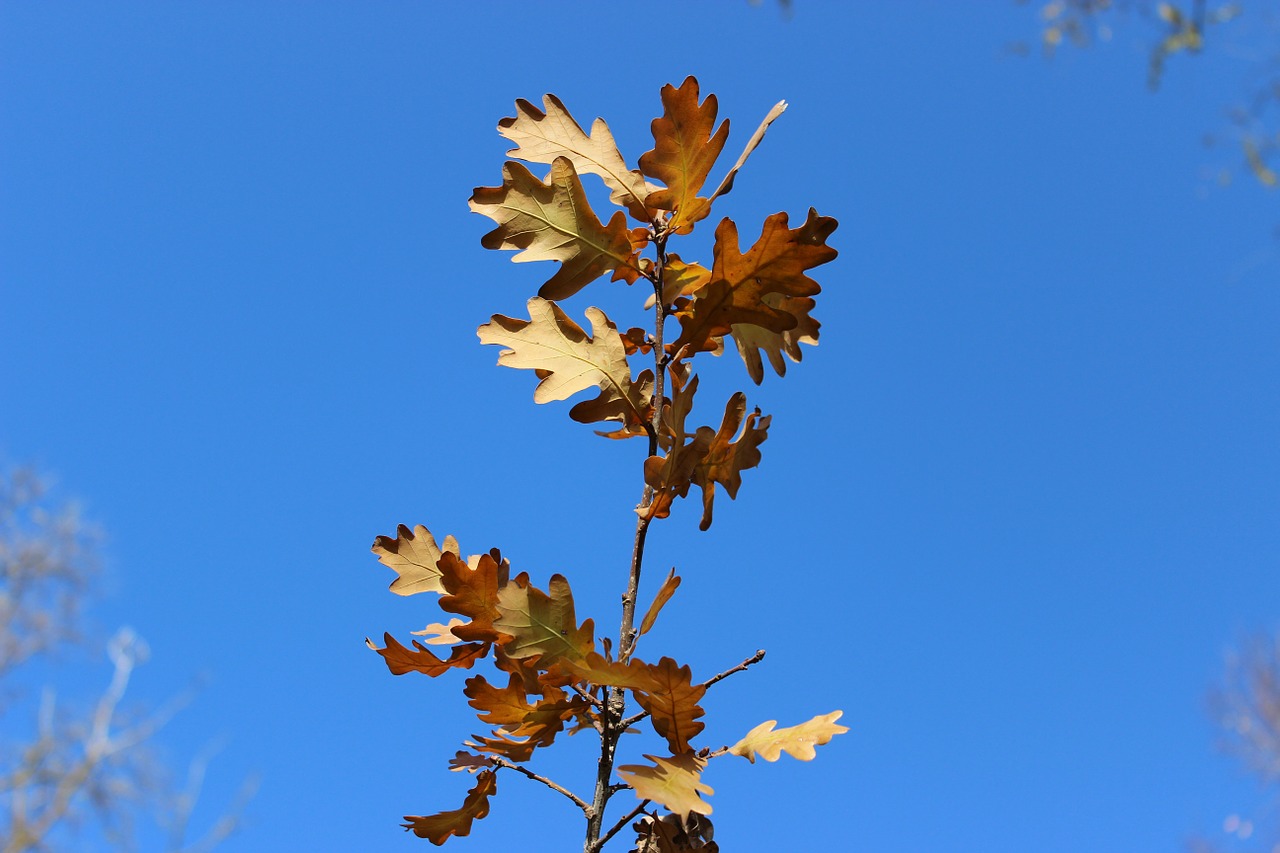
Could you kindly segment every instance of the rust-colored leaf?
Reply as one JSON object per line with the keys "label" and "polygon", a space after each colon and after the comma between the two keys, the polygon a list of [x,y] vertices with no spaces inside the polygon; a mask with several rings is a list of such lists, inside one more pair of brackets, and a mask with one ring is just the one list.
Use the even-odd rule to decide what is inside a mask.
{"label": "rust-colored leaf", "polygon": [[777,761],[783,751],[800,760],[809,761],[815,757],[815,745],[827,744],[835,735],[848,732],[848,728],[834,722],[842,716],[842,711],[837,710],[828,714],[817,716],[799,725],[775,730],[776,721],[770,720],[755,727],[741,740],[728,749],[732,754],[739,755],[754,763],[756,754],[770,762]]}
{"label": "rust-colored leaf", "polygon": [[699,104],[699,84],[691,75],[677,88],[669,84],[660,91],[665,114],[650,124],[656,147],[641,156],[639,163],[643,174],[663,182],[667,188],[651,193],[645,202],[649,207],[675,212],[667,226],[675,233],[684,234],[692,230],[694,223],[706,217],[711,209],[709,199],[696,197],[727,140],[729,124],[727,119],[714,131],[718,105],[715,95],[710,95]]}
{"label": "rust-colored leaf", "polygon": [[647,814],[631,826],[637,833],[637,841],[632,853],[718,853],[719,847],[713,839],[714,831],[710,819],[694,811],[685,815],[667,814],[657,817]]}
{"label": "rust-colored leaf", "polygon": [[657,592],[652,603],[642,619],[639,630],[640,635],[646,634],[653,626],[661,610],[674,594],[681,582],[681,578],[675,575],[675,571],[673,567]]}
{"label": "rust-colored leaf", "polygon": [[510,161],[503,166],[504,184],[499,187],[476,187],[470,202],[471,209],[494,220],[499,226],[482,237],[484,248],[520,250],[512,259],[516,262],[550,260],[562,262],[561,268],[538,292],[546,299],[565,299],[610,270],[614,271],[613,280],[635,281],[641,274],[637,253],[646,240],[644,229],[628,230],[624,213],[617,211],[606,226],[593,213],[572,162],[564,157],[555,158],[546,184],[519,163]]}
{"label": "rust-colored leaf", "polygon": [[818,345],[820,323],[809,315],[815,304],[811,297],[790,297],[775,293],[764,295],[763,300],[766,305],[794,316],[797,324],[784,332],[777,332],[752,324],[736,324],[731,327],[731,333],[750,376],[757,385],[761,384],[763,376],[762,350],[778,376],[785,376],[786,368],[784,354],[794,362],[799,362],[803,359],[800,344]]}
{"label": "rust-colored leaf", "polygon": [[493,760],[486,756],[473,754],[459,749],[449,761],[449,768],[451,772],[464,771],[474,774],[478,770],[493,767]]}
{"label": "rust-colored leaf", "polygon": [[394,570],[398,576],[389,587],[391,591],[399,595],[406,596],[422,592],[441,592],[440,573],[436,565],[443,553],[450,552],[458,554],[458,545],[452,536],[446,538],[443,547],[438,546],[432,533],[422,525],[418,525],[411,531],[404,524],[397,526],[397,537],[377,536],[371,548],[381,562]]}
{"label": "rust-colored leaf", "polygon": [[804,272],[832,260],[837,256],[836,250],[826,245],[826,240],[836,227],[836,220],[818,215],[811,209],[805,223],[796,229],[788,228],[788,216],[783,212],[766,218],[760,239],[744,254],[740,252],[737,226],[727,218],[717,228],[711,281],[690,299],[677,302],[681,333],[675,344],[676,350],[687,345],[691,353],[714,350],[719,344],[717,339],[731,332],[735,324],[750,324],[780,333],[797,327],[799,320],[791,313],[764,300],[768,293],[794,297],[812,296],[821,291],[819,285]]}
{"label": "rust-colored leaf", "polygon": [[482,343],[507,347],[499,355],[498,363],[503,366],[535,370],[541,381],[535,389],[534,399],[537,404],[566,399],[574,394],[593,387],[601,389],[597,398],[570,411],[580,423],[600,420],[645,421],[650,405],[644,394],[644,385],[652,376],[633,382],[623,343],[616,327],[600,309],[592,307],[585,311],[593,329],[591,337],[553,302],[536,297],[528,301],[530,320],[494,315],[489,323],[479,327],[478,334]]}
{"label": "rust-colored leaf", "polygon": [[522,763],[530,760],[538,744],[531,739],[515,739],[498,730],[492,737],[473,735],[475,741],[466,741],[465,744],[480,752],[499,756],[516,763]]}
{"label": "rust-colored leaf", "polygon": [[442,660],[416,640],[412,641],[414,649],[406,648],[388,633],[384,633],[385,648],[378,648],[370,639],[366,638],[366,645],[383,656],[391,672],[395,675],[401,675],[410,672],[419,672],[435,678],[452,668],[470,669],[477,660],[481,659],[486,655],[489,648],[488,643],[477,643],[452,647],[450,657],[446,660]]}
{"label": "rust-colored leaf", "polygon": [[594,647],[594,625],[590,618],[579,626],[576,619],[573,599],[567,580],[557,573],[550,580],[547,594],[532,586],[524,587],[511,583],[499,591],[497,605],[501,615],[494,623],[495,628],[514,638],[503,644],[504,651],[514,659],[539,655],[538,665],[544,668],[562,658],[577,660],[586,656]]}
{"label": "rust-colored leaf", "polygon": [[605,121],[598,117],[593,124],[591,134],[585,134],[556,95],[546,94],[543,101],[545,113],[524,99],[516,100],[517,116],[502,119],[498,125],[499,134],[517,144],[506,155],[530,162],[551,164],[559,157],[569,158],[579,175],[592,174],[600,176],[612,191],[611,200],[641,221],[649,221],[650,217],[645,205],[645,197],[657,188],[647,183],[639,172],[628,168]]}
{"label": "rust-colored leaf", "polygon": [[712,440],[706,453],[692,471],[692,481],[703,490],[704,510],[699,529],[706,530],[711,525],[716,483],[724,486],[731,499],[735,498],[741,483],[741,471],[758,465],[761,458],[759,446],[766,439],[771,416],[761,417],[758,409],[744,417],[747,398],[740,392],[736,392],[727,404],[722,424]]}
{"label": "rust-colored leaf", "polygon": [[668,757],[645,755],[654,765],[626,765],[618,768],[618,774],[632,786],[637,797],[658,803],[674,813],[684,815],[695,813],[706,815],[712,813],[712,807],[701,798],[700,794],[714,794],[714,789],[700,782],[700,775],[706,764],[705,760],[697,757],[692,751]]}
{"label": "rust-colored leaf", "polygon": [[496,549],[475,559],[475,568],[471,567],[454,554],[448,553],[440,561],[441,580],[445,593],[440,600],[442,610],[470,618],[469,623],[452,627],[452,633],[461,640],[497,643],[505,641],[509,637],[493,628],[493,620],[499,616],[497,605],[498,591],[508,583],[509,566]]}
{"label": "rust-colored leaf", "polygon": [[427,839],[437,846],[443,845],[450,836],[465,836],[470,833],[473,821],[482,819],[490,813],[489,798],[496,794],[496,772],[490,768],[477,773],[476,784],[468,793],[461,808],[428,816],[405,816],[405,829],[413,832],[416,836]]}
{"label": "rust-colored leaf", "polygon": [[608,660],[594,650],[579,660],[564,662],[564,666],[578,678],[596,686],[622,687],[636,691],[660,691],[664,685],[654,677],[654,667],[636,659],[624,663]]}
{"label": "rust-colored leaf", "polygon": [[706,726],[696,718],[703,716],[704,711],[697,703],[707,691],[703,685],[693,685],[690,666],[680,666],[671,658],[663,656],[657,665],[651,665],[649,674],[656,689],[645,691],[633,691],[640,706],[651,715],[651,721],[658,734],[666,739],[673,753],[681,753],[689,749],[689,743]]}
{"label": "rust-colored leaf", "polygon": [[519,726],[533,707],[527,700],[524,687],[519,676],[512,674],[507,688],[499,688],[491,684],[480,674],[467,679],[463,693],[468,697],[470,706],[480,712],[479,719],[487,725],[511,729]]}

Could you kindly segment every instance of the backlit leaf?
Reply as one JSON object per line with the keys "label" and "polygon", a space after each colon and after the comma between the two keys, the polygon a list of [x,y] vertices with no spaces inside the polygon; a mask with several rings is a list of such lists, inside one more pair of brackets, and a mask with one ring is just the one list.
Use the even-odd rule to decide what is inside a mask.
{"label": "backlit leaf", "polygon": [[538,292],[546,299],[565,299],[610,270],[616,271],[612,279],[633,282],[641,275],[636,252],[647,240],[645,229],[628,230],[623,212],[617,211],[606,227],[593,212],[571,161],[563,156],[555,159],[545,185],[520,163],[510,161],[503,166],[503,186],[476,188],[470,201],[471,209],[494,220],[499,226],[482,237],[484,248],[521,250],[512,260],[516,262],[551,260],[563,263],[560,269]]}
{"label": "backlit leaf", "polygon": [[443,552],[458,553],[458,545],[452,536],[446,538],[442,550],[428,529],[418,524],[411,532],[406,525],[398,525],[396,538],[377,536],[371,549],[381,562],[396,571],[398,577],[390,586],[390,590],[399,595],[406,596],[426,591],[441,592],[440,573],[436,565]]}
{"label": "backlit leaf", "polygon": [[524,99],[516,100],[517,116],[502,119],[498,125],[499,133],[518,146],[506,152],[508,156],[531,162],[551,164],[559,157],[569,158],[579,175],[592,174],[600,176],[612,191],[611,200],[641,221],[648,221],[650,217],[644,203],[648,194],[657,188],[647,183],[639,172],[628,168],[605,121],[599,118],[595,119],[590,136],[586,134],[555,95],[547,94],[544,98],[545,113]]}
{"label": "backlit leaf", "polygon": [[673,753],[681,753],[689,749],[689,742],[704,729],[704,724],[697,719],[705,713],[697,703],[706,692],[706,688],[701,685],[693,685],[690,666],[680,666],[671,658],[663,657],[658,664],[650,666],[650,677],[657,688],[649,691],[634,691],[638,704],[651,715],[651,721],[658,734],[666,739]]}
{"label": "backlit leaf", "polygon": [[738,159],[709,199],[708,204],[714,203],[715,199],[731,191],[737,174],[751,154],[763,139],[768,128],[786,109],[788,105],[785,101],[780,101],[771,109],[747,143],[742,153]]}
{"label": "backlit leaf", "polygon": [[778,376],[786,376],[784,354],[794,362],[800,362],[802,358],[800,344],[817,345],[820,325],[809,313],[816,303],[809,297],[793,297],[772,293],[764,296],[763,300],[766,305],[792,315],[797,320],[794,327],[782,332],[777,332],[752,324],[736,324],[731,327],[731,333],[750,376],[757,385],[761,384],[763,376],[762,350]]}
{"label": "backlit leaf", "polygon": [[370,639],[366,638],[366,645],[383,656],[391,672],[397,676],[411,672],[419,672],[435,678],[453,668],[470,669],[477,660],[481,659],[487,654],[489,647],[485,642],[452,647],[450,657],[446,660],[442,660],[416,640],[412,642],[415,649],[410,649],[404,646],[388,633],[383,636],[387,647],[379,649]]}
{"label": "backlit leaf", "polygon": [[660,587],[650,607],[642,619],[639,630],[640,635],[646,634],[653,626],[661,610],[674,594],[681,582],[681,578],[676,575],[673,567]]}
{"label": "backlit leaf", "polygon": [[663,182],[667,188],[649,194],[646,202],[649,207],[676,212],[667,226],[675,233],[684,234],[692,230],[694,223],[706,217],[711,209],[709,199],[697,197],[728,136],[729,123],[726,119],[713,134],[718,106],[717,98],[712,94],[699,104],[699,85],[691,75],[677,88],[669,84],[660,91],[665,114],[650,124],[656,147],[641,156],[639,163],[643,174]]}
{"label": "backlit leaf", "polygon": [[770,720],[754,728],[741,740],[730,748],[729,752],[746,758],[754,764],[756,754],[770,762],[777,761],[783,751],[799,760],[810,761],[816,756],[814,746],[828,743],[835,735],[848,732],[848,728],[834,722],[842,716],[842,711],[835,711],[828,714],[819,716],[799,725],[775,730],[776,721]]}
{"label": "backlit leaf", "polygon": [[441,581],[445,594],[439,599],[442,610],[470,618],[471,622],[452,627],[451,632],[461,640],[496,643],[504,641],[509,637],[493,628],[493,620],[498,617],[497,601],[498,591],[508,583],[509,565],[496,549],[475,559],[474,569],[454,554],[447,554],[440,560]]}
{"label": "backlit leaf", "polygon": [[692,481],[702,489],[704,510],[699,529],[706,530],[711,525],[716,483],[724,486],[731,499],[735,498],[741,483],[741,471],[758,465],[761,459],[759,446],[766,439],[771,416],[761,417],[758,409],[744,417],[747,398],[740,392],[736,392],[727,404],[721,427],[716,433],[707,452],[693,470]]}
{"label": "backlit leaf", "polygon": [[618,768],[618,775],[632,786],[637,797],[658,803],[677,814],[685,815],[693,812],[705,815],[712,813],[712,807],[701,798],[700,794],[713,795],[714,789],[700,782],[700,775],[706,764],[705,760],[697,757],[692,751],[668,757],[643,756],[655,763],[651,765],[626,765]]}
{"label": "backlit leaf", "polygon": [[576,620],[573,598],[567,580],[557,573],[550,580],[547,594],[532,586],[524,587],[511,583],[499,591],[497,604],[501,617],[493,622],[495,628],[514,638],[503,644],[504,651],[515,659],[539,655],[538,665],[545,668],[561,658],[582,659],[594,646],[594,622],[588,618],[580,627]]}

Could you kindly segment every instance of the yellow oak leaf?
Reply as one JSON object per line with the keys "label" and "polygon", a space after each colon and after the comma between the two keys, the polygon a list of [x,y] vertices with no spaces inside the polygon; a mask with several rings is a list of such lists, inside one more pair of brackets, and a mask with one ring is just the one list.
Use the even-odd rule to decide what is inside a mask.
{"label": "yellow oak leaf", "polygon": [[616,204],[627,209],[635,219],[648,222],[652,218],[645,205],[645,198],[657,188],[646,182],[640,172],[628,168],[605,121],[598,117],[593,124],[590,136],[586,134],[555,95],[547,94],[543,98],[544,112],[525,99],[516,100],[516,116],[502,119],[498,125],[499,134],[517,144],[506,155],[525,161],[550,164],[558,157],[569,158],[579,175],[597,174],[612,191],[611,200]]}
{"label": "yellow oak leaf", "polygon": [[624,346],[616,327],[600,309],[591,306],[585,311],[592,328],[591,337],[554,303],[535,296],[528,301],[529,321],[495,314],[490,322],[479,327],[478,334],[482,343],[508,347],[499,354],[498,364],[514,368],[534,369],[541,380],[534,390],[534,402],[541,403],[566,399],[576,393],[597,386],[600,394],[583,408],[575,407],[581,422],[594,422],[590,418],[645,422],[650,404],[643,390],[644,380],[633,381]]}
{"label": "yellow oak leaf", "polygon": [[773,762],[778,760],[782,751],[804,762],[815,758],[814,746],[828,743],[835,735],[848,732],[848,728],[834,722],[842,716],[842,711],[837,710],[825,715],[821,715],[799,725],[775,730],[776,721],[770,720],[755,727],[740,741],[729,748],[729,752],[743,757],[754,763],[756,753],[767,761]]}
{"label": "yellow oak leaf", "polygon": [[668,83],[660,92],[665,114],[650,124],[656,147],[640,157],[639,164],[643,175],[662,181],[666,188],[650,194],[646,200],[648,207],[675,212],[668,224],[668,229],[677,234],[685,234],[692,230],[694,223],[706,217],[711,209],[709,199],[697,197],[728,136],[729,123],[726,119],[713,133],[718,107],[716,95],[710,95],[700,104],[698,81],[690,75],[678,89]]}
{"label": "yellow oak leaf", "polygon": [[397,527],[397,537],[377,536],[371,549],[381,562],[394,570],[399,577],[390,585],[390,590],[398,595],[407,596],[422,592],[441,592],[440,573],[436,565],[444,552],[458,553],[458,544],[452,536],[446,538],[442,548],[428,529],[421,525],[415,526],[413,530],[402,524]]}
{"label": "yellow oak leaf", "polygon": [[501,618],[494,620],[494,627],[514,638],[502,644],[504,651],[514,659],[539,655],[539,666],[544,668],[563,658],[579,660],[594,648],[594,620],[588,619],[579,626],[576,619],[573,597],[567,581],[562,575],[551,576],[547,594],[534,587],[511,583],[499,590],[497,604]]}
{"label": "yellow oak leaf", "polygon": [[496,793],[496,772],[491,769],[479,771],[476,784],[468,793],[461,808],[428,816],[405,816],[405,829],[410,830],[418,837],[427,839],[437,846],[442,845],[451,836],[465,836],[469,834],[474,820],[482,819],[490,813],[489,798]]}
{"label": "yellow oak leaf", "polygon": [[799,321],[793,314],[763,300],[769,294],[797,297],[814,296],[822,288],[804,272],[834,259],[838,253],[824,242],[837,226],[836,219],[820,216],[812,208],[805,223],[796,229],[788,228],[788,216],[783,212],[766,218],[759,240],[744,254],[740,250],[737,226],[727,218],[717,227],[711,281],[688,299],[678,301],[676,315],[681,323],[681,333],[674,346],[677,350],[687,345],[689,353],[714,350],[719,346],[718,338],[730,332],[735,324],[752,324],[779,333],[798,327]]}
{"label": "yellow oak leaf", "polygon": [[658,803],[674,813],[684,815],[695,813],[706,815],[712,813],[712,807],[701,798],[700,794],[714,794],[714,789],[700,782],[700,775],[707,762],[690,751],[669,757],[643,756],[655,763],[651,765],[626,765],[618,768],[618,774],[632,786],[637,797]]}
{"label": "yellow oak leaf", "polygon": [[481,241],[484,248],[521,250],[512,261],[521,262],[544,260],[561,261],[560,270],[540,288],[539,294],[548,299],[566,299],[606,272],[614,270],[613,280],[633,282],[643,273],[638,264],[638,250],[647,240],[645,229],[628,230],[623,212],[616,212],[606,227],[593,213],[571,160],[558,156],[554,161],[546,184],[521,164],[509,160],[503,167],[503,186],[475,188],[469,203],[472,210],[493,219],[499,226],[485,235]]}

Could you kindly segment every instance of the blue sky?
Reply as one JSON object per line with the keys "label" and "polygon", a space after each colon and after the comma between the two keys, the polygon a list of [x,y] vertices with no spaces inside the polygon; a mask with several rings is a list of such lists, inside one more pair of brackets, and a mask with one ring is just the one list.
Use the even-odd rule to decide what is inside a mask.
{"label": "blue sky", "polygon": [[[556,92],[583,125],[603,114],[632,165],[649,146],[660,86],[694,73],[733,123],[733,153],[776,100],[792,104],[717,208],[751,238],[775,211],[836,216],[838,260],[818,271],[822,343],[787,375],[752,389],[734,355],[701,368],[707,400],[739,387],[775,418],[760,464],[703,535],[691,500],[651,535],[645,600],[672,564],[685,582],[646,645],[709,676],[766,647],[765,664],[713,688],[704,744],[731,743],[765,718],[787,725],[840,707],[849,729],[810,764],[722,759],[707,771],[723,850],[1168,851],[1260,802],[1256,787],[1217,751],[1204,699],[1229,649],[1250,631],[1276,628],[1280,531],[1276,206],[1226,147],[1204,148],[1254,67],[1228,50],[1171,64],[1160,94],[1144,90],[1149,31],[1134,21],[1111,44],[1048,61],[1009,54],[1009,41],[1035,38],[1034,11],[1011,4],[798,2],[793,14],[732,2],[642,7],[601,3],[364,3],[2,4],[0,17],[0,459],[42,466],[110,532],[99,624],[135,626],[154,650],[134,695],[155,702],[207,673],[208,685],[161,739],[175,761],[223,740],[203,801],[207,820],[251,771],[263,776],[236,851],[428,849],[397,827],[400,815],[456,807],[468,784],[444,764],[475,725],[456,678],[392,677],[362,638],[411,631],[438,617],[431,602],[387,594],[392,575],[367,552],[373,536],[419,522],[477,552],[496,546],[537,580],[567,574],[582,614],[613,625],[639,489],[637,447],[603,441],[567,419],[567,405],[534,406],[531,376],[500,368],[474,332],[493,313],[516,314],[552,270],[479,247],[490,222],[466,210],[472,187],[498,184],[506,145],[494,128],[516,100]],[[491,816],[448,849],[577,849],[581,821],[539,786],[503,777]],[[565,305],[573,317],[599,304],[622,326],[641,323],[639,293],[601,281]],[[582,734],[541,767],[579,790],[590,786],[592,744]],[[706,233],[681,254],[708,257]]]}

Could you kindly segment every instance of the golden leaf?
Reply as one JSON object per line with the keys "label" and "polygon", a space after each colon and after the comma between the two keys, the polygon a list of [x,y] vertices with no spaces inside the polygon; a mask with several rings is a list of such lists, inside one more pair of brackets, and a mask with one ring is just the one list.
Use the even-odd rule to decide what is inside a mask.
{"label": "golden leaf", "polygon": [[538,403],[562,400],[594,386],[600,389],[599,395],[584,408],[574,407],[579,419],[591,418],[645,421],[650,405],[643,391],[644,379],[633,382],[623,343],[616,327],[599,308],[591,307],[585,311],[592,328],[590,337],[554,303],[536,296],[528,301],[529,321],[494,314],[490,322],[479,327],[478,334],[482,343],[508,347],[499,354],[498,364],[514,368],[534,369],[541,380],[535,389],[534,400]]}
{"label": "golden leaf", "polygon": [[547,594],[531,586],[525,587],[512,583],[499,590],[497,604],[501,617],[493,622],[495,628],[514,637],[503,645],[504,651],[514,659],[539,655],[539,666],[544,668],[562,658],[573,660],[582,659],[594,647],[594,625],[590,618],[579,626],[576,620],[573,598],[567,580],[559,574],[551,576]]}
{"label": "golden leaf", "polygon": [[396,538],[377,536],[371,550],[378,556],[380,562],[396,571],[398,577],[390,586],[391,592],[405,596],[427,591],[441,592],[440,573],[436,565],[444,552],[458,553],[458,545],[452,536],[446,537],[442,550],[428,529],[418,524],[411,532],[406,525],[398,525]]}
{"label": "golden leaf", "polygon": [[651,219],[644,202],[648,194],[658,188],[647,183],[639,172],[628,168],[605,121],[597,117],[590,135],[585,134],[556,95],[546,94],[543,100],[545,113],[524,99],[516,100],[517,116],[502,119],[498,125],[499,133],[518,146],[506,152],[508,156],[531,162],[551,164],[559,157],[569,158],[579,175],[597,174],[612,191],[611,200],[620,207],[624,207],[638,220],[647,221]]}
{"label": "golden leaf", "polygon": [[810,761],[816,756],[814,746],[828,743],[835,735],[848,732],[848,728],[834,722],[842,716],[842,711],[837,711],[818,716],[800,725],[774,730],[777,721],[771,720],[753,728],[742,740],[728,749],[732,754],[739,755],[754,763],[756,753],[769,762],[777,761],[783,751],[799,760]]}
{"label": "golden leaf", "polygon": [[593,212],[571,161],[563,157],[555,158],[546,184],[539,180],[521,164],[509,161],[503,166],[504,182],[500,187],[476,187],[469,203],[472,210],[493,219],[499,226],[482,237],[484,248],[521,250],[512,260],[516,262],[551,260],[562,262],[560,270],[538,291],[546,299],[565,299],[608,271],[615,270],[613,279],[633,282],[642,274],[637,261],[637,251],[647,239],[644,230],[629,231],[622,211],[616,212],[606,227]]}
{"label": "golden leaf", "polygon": [[461,808],[428,816],[405,816],[405,829],[413,831],[416,836],[430,840],[435,845],[442,845],[451,836],[467,836],[470,832],[473,820],[483,819],[490,812],[489,798],[496,793],[496,772],[490,768],[478,773],[476,785],[469,791]]}
{"label": "golden leaf", "polygon": [[712,807],[701,798],[700,794],[714,794],[714,789],[700,782],[700,774],[707,763],[690,751],[669,757],[643,756],[654,762],[654,766],[640,765],[626,765],[618,768],[618,774],[632,786],[637,797],[658,803],[674,813],[684,815],[694,812],[705,815],[712,813]]}
{"label": "golden leaf", "polygon": [[788,229],[788,216],[783,212],[766,218],[760,239],[744,254],[740,252],[737,226],[727,218],[717,228],[711,281],[690,299],[677,303],[677,313],[682,329],[673,349],[688,346],[691,353],[713,350],[718,344],[716,339],[730,332],[735,324],[750,323],[778,333],[797,327],[799,321],[792,313],[764,302],[764,297],[769,294],[797,297],[812,296],[820,292],[819,284],[804,274],[807,270],[833,260],[838,252],[824,243],[836,227],[836,220],[818,215],[812,208],[805,223],[796,229]]}
{"label": "golden leaf", "polygon": [[453,629],[467,624],[463,619],[453,618],[447,623],[431,623],[421,630],[409,632],[415,636],[425,637],[424,642],[428,645],[452,645],[462,640],[453,633]]}
{"label": "golden leaf", "polygon": [[706,217],[711,209],[709,199],[696,197],[727,140],[729,123],[726,119],[713,134],[718,106],[717,98],[711,94],[699,105],[699,82],[691,76],[678,88],[668,84],[660,91],[665,113],[650,124],[656,147],[641,156],[639,162],[643,174],[663,182],[667,187],[650,194],[646,200],[647,207],[676,212],[667,225],[676,234],[685,234],[692,230],[694,223]]}
{"label": "golden leaf", "polygon": [[639,634],[644,635],[653,627],[661,610],[674,594],[681,582],[681,578],[676,575],[673,567],[659,589],[650,607],[640,623]]}

